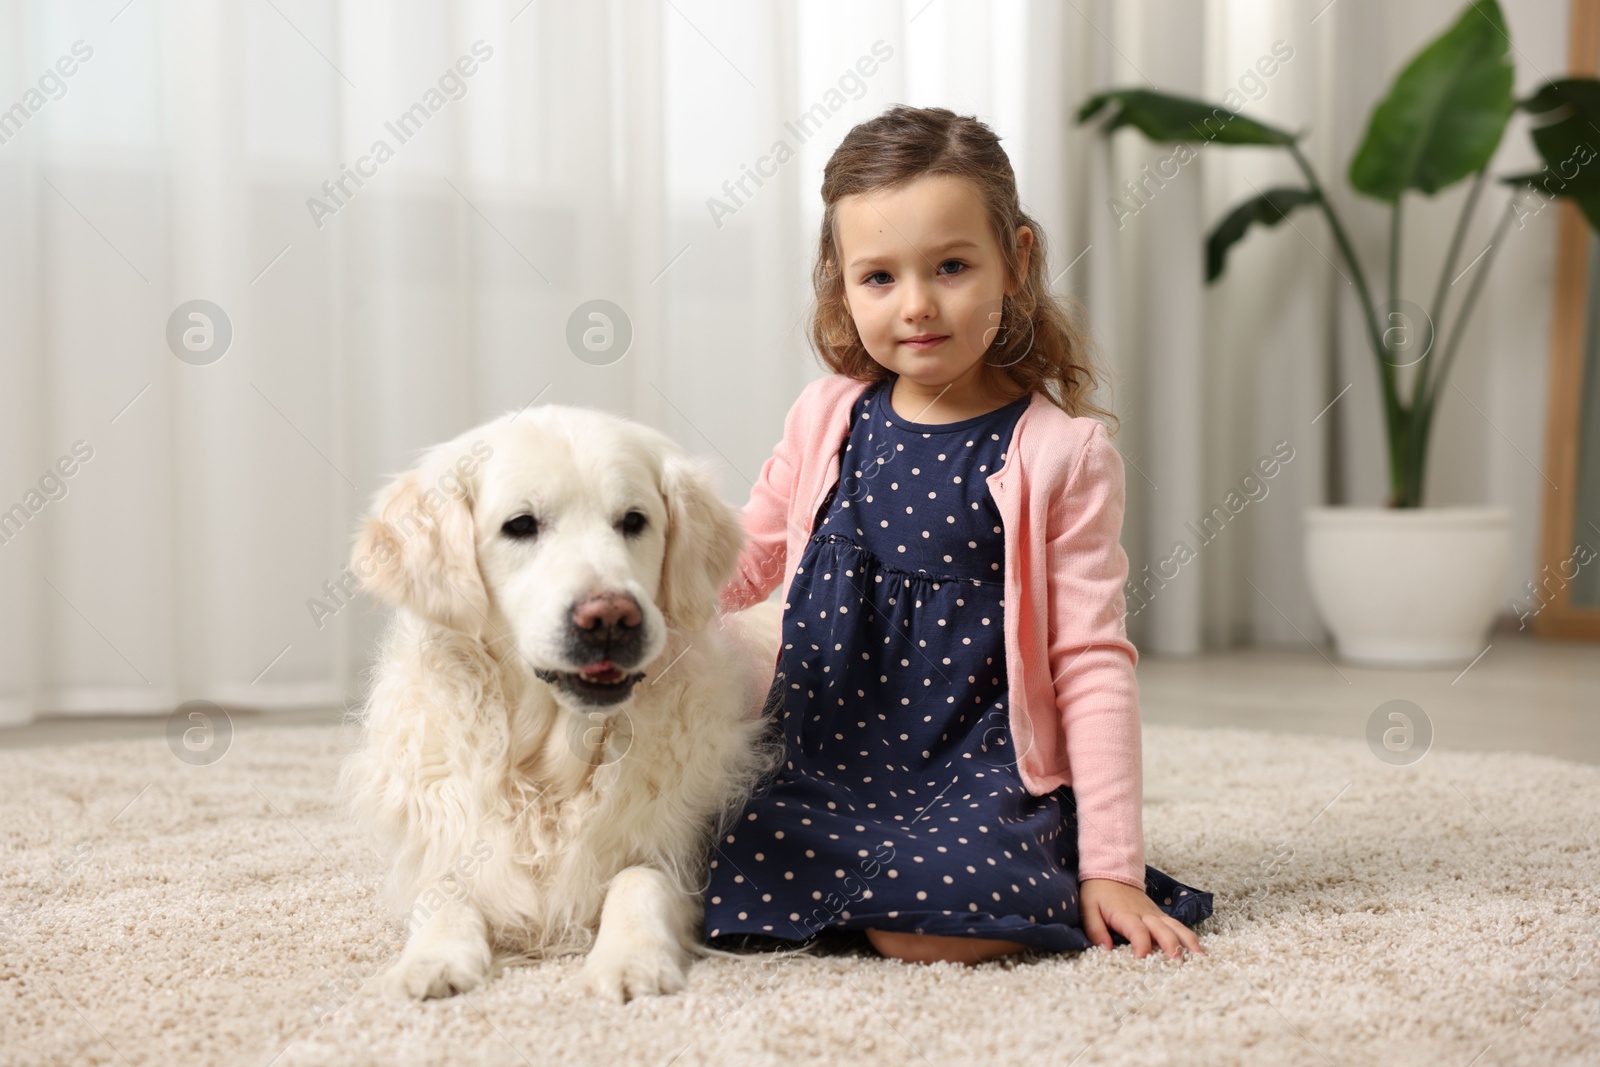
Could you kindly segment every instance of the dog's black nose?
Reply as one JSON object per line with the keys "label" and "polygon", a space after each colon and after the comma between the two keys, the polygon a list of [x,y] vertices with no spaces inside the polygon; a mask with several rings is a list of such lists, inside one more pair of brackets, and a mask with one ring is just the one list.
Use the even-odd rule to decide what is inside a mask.
{"label": "dog's black nose", "polygon": [[636,599],[625,593],[602,593],[585,598],[574,606],[571,617],[581,639],[587,643],[615,642],[633,637],[642,620],[642,613]]}

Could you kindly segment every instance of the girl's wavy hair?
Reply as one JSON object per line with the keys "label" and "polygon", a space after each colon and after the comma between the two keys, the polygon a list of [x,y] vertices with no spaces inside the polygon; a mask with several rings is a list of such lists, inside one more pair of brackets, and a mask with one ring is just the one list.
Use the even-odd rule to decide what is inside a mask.
{"label": "girl's wavy hair", "polygon": [[[1008,281],[1018,292],[1003,297],[998,331],[983,359],[1029,392],[1040,391],[1069,415],[1098,417],[1109,422],[1114,436],[1119,419],[1090,399],[1102,377],[1093,357],[1093,341],[1076,325],[1081,303],[1050,291],[1046,237],[1037,222],[1021,209],[1012,166],[995,133],[980,120],[944,109],[897,106],[851,129],[826,163],[821,191],[824,207],[818,252],[813,270],[815,300],[811,318],[811,341],[828,370],[865,382],[887,378],[890,372],[868,354],[846,307],[835,232],[836,206],[841,197],[902,186],[925,175],[950,175],[967,180],[980,198],[1005,262]],[[1015,232],[1023,225],[1033,230],[1033,242],[1025,274],[1019,278],[1021,251]]]}

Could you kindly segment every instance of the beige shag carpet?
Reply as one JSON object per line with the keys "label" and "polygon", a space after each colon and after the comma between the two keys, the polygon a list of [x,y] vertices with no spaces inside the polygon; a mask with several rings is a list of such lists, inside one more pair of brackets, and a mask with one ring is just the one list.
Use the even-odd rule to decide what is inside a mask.
{"label": "beige shag carpet", "polygon": [[1600,1064],[1600,768],[1545,757],[1434,751],[1410,768],[1385,765],[1358,739],[1146,726],[1146,830],[1148,862],[1215,896],[1215,915],[1198,928],[1208,955],[1179,963],[1116,952],[1017,958],[976,967],[905,965],[866,954],[697,962],[686,994],[611,1006],[579,993],[576,957],[511,969],[468,996],[413,1005],[390,1001],[369,981],[402,947],[402,927],[378,910],[378,861],[330,805],[338,762],[354,737],[345,727],[240,730],[220,762],[187,766],[161,740],[0,751],[0,1064],[256,1065],[587,1064],[982,1064],[1429,1065]]}

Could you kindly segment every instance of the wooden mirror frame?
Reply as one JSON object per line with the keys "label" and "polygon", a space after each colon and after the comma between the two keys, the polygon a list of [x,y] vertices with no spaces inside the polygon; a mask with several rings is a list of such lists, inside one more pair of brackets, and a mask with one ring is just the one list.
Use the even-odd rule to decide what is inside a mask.
{"label": "wooden mirror frame", "polygon": [[[1537,635],[1558,638],[1600,640],[1600,606],[1574,606],[1570,599],[1571,584],[1559,578],[1574,552],[1573,525],[1575,512],[1588,321],[1591,314],[1588,297],[1591,245],[1596,241],[1584,216],[1573,201],[1564,198],[1559,204],[1557,251],[1549,371],[1545,457],[1548,476],[1545,484],[1536,614],[1532,625]],[[1600,0],[1571,0],[1568,69],[1573,77],[1594,77],[1600,55]],[[1583,539],[1592,547],[1600,548],[1600,536]]]}

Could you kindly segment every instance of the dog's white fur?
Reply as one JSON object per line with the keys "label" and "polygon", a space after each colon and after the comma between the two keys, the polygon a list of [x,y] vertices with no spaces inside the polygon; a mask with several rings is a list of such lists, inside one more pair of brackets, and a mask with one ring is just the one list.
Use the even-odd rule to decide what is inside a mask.
{"label": "dog's white fur", "polygon": [[[353,569],[373,594],[399,609],[381,648],[364,714],[362,741],[343,766],[340,792],[389,850],[391,901],[413,931],[398,961],[384,976],[390,992],[417,997],[452,995],[483,983],[501,958],[587,952],[580,977],[591,992],[613,999],[677,991],[700,940],[706,853],[778,756],[760,718],[780,639],[776,604],[720,616],[717,592],[730,575],[744,538],[736,511],[718,498],[709,467],[648,426],[589,409],[545,405],[494,420],[434,448],[378,495],[353,551]],[[562,637],[576,602],[597,591],[631,594],[642,612],[644,678],[623,702],[593,709],[533,672],[582,667],[563,655]],[[504,535],[501,524],[522,513],[538,518],[539,535],[521,540]],[[642,531],[626,534],[620,521],[632,509],[646,515]]]}

